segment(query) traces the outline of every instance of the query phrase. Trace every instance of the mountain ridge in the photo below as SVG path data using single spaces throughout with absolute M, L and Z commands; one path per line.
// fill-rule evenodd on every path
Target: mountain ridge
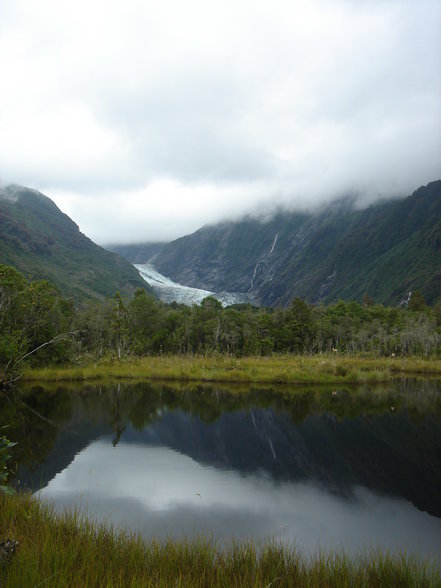
M 356 208 L 350 199 L 342 199 L 313 212 L 279 212 L 265 222 L 249 217 L 236 221 L 228 221 L 202 228 L 163 246 L 154 259 L 154 267 L 164 275 L 182 284 L 214 291 L 227 290 L 252 294 L 258 304 L 269 306 L 287 306 L 296 295 L 312 303 L 331 303 L 339 298 L 361 300 L 365 294 L 384 304 L 398 304 L 410 291 L 421 290 L 430 304 L 440 299 L 441 273 L 441 180 L 437 180 L 419 188 L 405 198 L 379 201 L 363 209 Z
M 0 189 L 0 263 L 12 266 L 33 279 L 46 279 L 58 286 L 63 295 L 72 297 L 78 301 L 85 299 L 102 299 L 108 296 L 113 296 L 118 290 L 122 294 L 129 294 L 139 287 L 151 291 L 134 267 L 125 259 L 98 246 L 80 231 L 78 225 L 67 215 L 61 211 L 51 199 L 36 190 L 16 185 L 11 185 Z

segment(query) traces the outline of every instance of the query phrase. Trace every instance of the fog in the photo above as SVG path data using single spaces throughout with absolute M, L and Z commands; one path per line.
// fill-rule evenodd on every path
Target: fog
M 0 22 L 0 67 L 3 91 L 0 96 L 0 183 L 19 183 L 42 191 L 79 224 L 81 230 L 98 243 L 167 240 L 186 234 L 205 224 L 259 210 L 267 212 L 280 205 L 287 208 L 310 207 L 347 194 L 355 194 L 363 205 L 382 197 L 403 196 L 441 176 L 441 49 L 439 37 L 441 6 L 438 0 L 330 0 L 257 2 L 249 0 L 213 2 L 165 0 L 161 2 L 80 0 L 74 3 L 24 0 L 4 0 Z

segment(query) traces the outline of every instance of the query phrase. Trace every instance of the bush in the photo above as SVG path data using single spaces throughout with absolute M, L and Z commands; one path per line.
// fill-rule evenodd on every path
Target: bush
M 13 493 L 13 489 L 6 485 L 9 474 L 7 466 L 7 462 L 10 458 L 9 450 L 16 444 L 11 442 L 4 436 L 0 436 L 0 491 L 10 494 Z

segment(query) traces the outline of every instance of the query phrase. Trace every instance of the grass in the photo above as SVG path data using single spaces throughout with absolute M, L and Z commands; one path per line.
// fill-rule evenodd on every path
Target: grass
M 399 376 L 441 375 L 441 359 L 423 359 L 414 357 L 394 358 L 374 358 L 339 355 L 316 355 L 310 356 L 290 355 L 277 355 L 269 357 L 258 357 L 236 358 L 218 355 L 212 356 L 176 356 L 148 357 L 124 361 L 93 363 L 78 367 L 27 369 L 22 378 L 26 381 L 51 381 L 55 382 L 72 381 L 123 379 L 129 380 L 146 379 L 169 381 L 189 381 L 247 383 L 314 384 L 340 384 L 385 383 Z
M 0 496 L 0 517 L 1 541 L 8 537 L 19 541 L 19 547 L 9 561 L 0 562 L 0 585 L 11 588 L 36 587 L 54 588 L 97 587 L 267 587 L 339 587 L 433 587 L 441 585 L 440 570 L 434 564 L 402 555 L 393 556 L 387 552 L 375 551 L 352 559 L 341 552 L 328 553 L 320 552 L 310 557 L 304 556 L 296 549 L 269 542 L 264 544 L 232 543 L 221 551 L 213 541 L 200 538 L 183 541 L 170 540 L 145 542 L 138 536 L 130 535 L 93 522 L 75 512 L 56 514 L 50 506 L 29 495 L 21 494 L 14 496 Z

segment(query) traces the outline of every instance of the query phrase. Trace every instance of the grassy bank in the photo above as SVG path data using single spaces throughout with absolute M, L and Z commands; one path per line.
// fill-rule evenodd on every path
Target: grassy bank
M 348 356 L 334 354 L 309 356 L 285 355 L 266 357 L 258 357 L 236 358 L 224 356 L 180 356 L 148 357 L 129 361 L 97 363 L 76 367 L 34 369 L 25 371 L 23 379 L 27 381 L 51 381 L 55 382 L 91 380 L 122 379 L 149 379 L 156 380 L 251 383 L 316 384 L 383 383 L 399 376 L 416 376 L 441 375 L 441 360 L 422 359 L 413 357 L 397 358 L 372 358 Z
M 7 537 L 19 541 L 17 552 L 7 561 L 0 562 L 0 585 L 16 588 L 43 586 L 47 588 L 98 587 L 217 587 L 344 587 L 433 587 L 441 585 L 440 571 L 429 564 L 403 556 L 394 556 L 378 551 L 352 560 L 340 553 L 318 555 L 310 558 L 302 556 L 298 551 L 269 543 L 265 545 L 234 544 L 221 552 L 213 542 L 201 539 L 192 541 L 143 542 L 139 537 L 129 536 L 95 524 L 76 514 L 57 515 L 47 506 L 27 495 L 0 496 L 0 541 Z

